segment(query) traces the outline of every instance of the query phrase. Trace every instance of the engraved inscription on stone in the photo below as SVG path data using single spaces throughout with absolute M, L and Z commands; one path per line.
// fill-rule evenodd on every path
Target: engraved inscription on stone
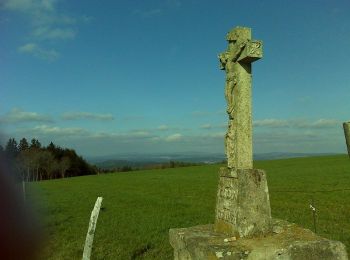
M 262 43 L 259 41 L 254 41 L 252 42 L 248 45 L 247 46 L 248 49 L 247 52 L 248 53 L 251 55 L 260 56 L 261 58 L 262 54 Z
M 217 218 L 221 220 L 223 220 L 230 223 L 235 223 L 236 221 L 236 219 L 234 215 L 229 210 L 225 209 L 220 209 L 222 210 L 218 210 Z
M 236 217 L 234 214 L 233 205 L 236 205 L 233 202 L 237 200 L 237 195 L 238 197 L 237 190 L 233 187 L 235 187 L 235 182 L 238 180 L 234 178 L 225 177 L 221 177 L 218 189 L 217 200 L 217 219 L 220 219 L 230 223 L 235 223 L 236 219 Z

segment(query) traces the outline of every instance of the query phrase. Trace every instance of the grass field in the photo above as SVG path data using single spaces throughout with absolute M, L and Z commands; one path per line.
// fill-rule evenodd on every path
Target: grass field
M 61 179 L 28 184 L 28 196 L 41 219 L 47 236 L 44 242 L 46 246 L 42 253 L 42 259 L 81 259 L 86 234 L 91 211 L 98 196 L 104 196 L 103 207 L 98 220 L 91 259 L 172 259 L 172 249 L 168 242 L 168 228 L 185 227 L 201 224 L 213 223 L 219 165 L 207 165 L 191 167 L 159 170 L 152 170 Z M 264 169 L 267 173 L 273 217 L 284 219 L 298 224 L 313 230 L 312 214 L 309 206 L 313 196 L 317 210 L 317 233 L 327 238 L 342 241 L 350 250 L 350 160 L 345 156 L 302 158 L 255 162 L 254 168 Z

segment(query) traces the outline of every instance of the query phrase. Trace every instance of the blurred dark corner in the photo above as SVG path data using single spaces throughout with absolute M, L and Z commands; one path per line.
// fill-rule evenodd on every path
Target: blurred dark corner
M 23 260 L 30 259 L 36 259 L 40 248 L 41 234 L 38 221 L 34 219 L 28 204 L 24 202 L 23 195 L 18 187 L 21 186 L 15 182 L 14 174 L 11 171 L 5 159 L 2 155 L 0 158 L 0 259 L 19 259 Z

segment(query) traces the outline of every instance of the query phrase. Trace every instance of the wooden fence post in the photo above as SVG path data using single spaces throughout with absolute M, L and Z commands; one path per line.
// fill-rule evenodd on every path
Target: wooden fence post
M 85 243 L 83 254 L 83 260 L 88 260 L 90 259 L 93 241 L 95 229 L 96 229 L 96 225 L 99 213 L 103 198 L 102 197 L 98 197 L 95 204 L 94 208 L 91 214 L 89 226 L 86 238 Z

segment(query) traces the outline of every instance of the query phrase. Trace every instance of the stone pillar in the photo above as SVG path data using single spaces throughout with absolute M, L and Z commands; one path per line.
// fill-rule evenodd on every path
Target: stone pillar
M 350 122 L 344 122 L 343 125 L 344 133 L 346 141 L 347 149 L 349 157 L 350 157 Z
M 249 237 L 260 234 L 264 234 L 270 231 L 271 221 L 271 214 L 267 182 L 265 172 L 262 170 L 253 169 L 252 124 L 252 86 L 251 63 L 262 57 L 262 41 L 251 40 L 251 29 L 244 27 L 236 27 L 227 34 L 228 49 L 219 55 L 221 69 L 225 69 L 226 73 L 226 78 L 225 95 L 227 103 L 227 111 L 229 118 L 229 126 L 227 131 L 226 140 L 227 167 L 221 169 L 219 176 L 219 184 L 217 196 L 216 211 L 216 215 L 214 227 L 215 231 L 237 237 Z
M 244 63 L 236 62 L 233 67 L 234 70 L 237 77 L 237 85 L 234 89 L 233 93 L 235 101 L 234 112 L 233 110 L 234 118 L 234 127 L 236 128 L 235 133 L 235 141 L 234 153 L 238 156 L 235 156 L 235 167 L 238 169 L 253 169 L 252 127 L 252 110 L 251 67 L 251 63 Z

